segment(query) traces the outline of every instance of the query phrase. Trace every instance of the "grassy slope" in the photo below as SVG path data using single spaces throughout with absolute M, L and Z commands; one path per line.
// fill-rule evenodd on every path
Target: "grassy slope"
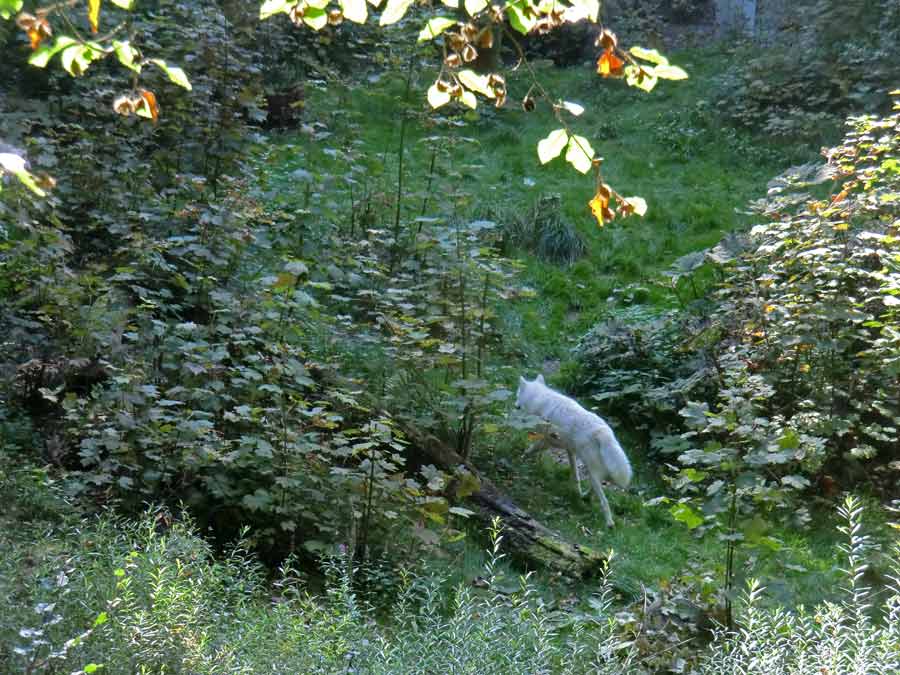
M 566 269 L 523 255 L 525 280 L 537 291 L 535 298 L 502 308 L 509 339 L 533 372 L 549 359 L 565 359 L 571 344 L 601 316 L 621 305 L 623 288 L 641 284 L 643 301 L 660 307 L 673 301 L 658 281 L 658 273 L 683 254 L 715 244 L 723 234 L 747 222 L 739 211 L 748 201 L 764 194 L 766 181 L 792 162 L 813 160 L 817 149 L 776 147 L 718 124 L 708 102 L 714 75 L 728 64 L 724 53 L 696 50 L 672 55 L 692 76 L 687 82 L 663 83 L 650 95 L 596 77 L 585 68 L 537 69 L 554 96 L 582 103 L 588 111 L 571 126 L 591 140 L 604 162 L 605 179 L 624 194 L 641 194 L 651 206 L 646 217 L 616 221 L 599 229 L 585 205 L 592 193 L 592 178 L 580 176 L 560 160 L 540 167 L 535 150 L 536 142 L 557 125 L 545 107 L 528 115 L 514 104 L 497 113 L 490 108 L 465 116 L 461 127 L 435 125 L 421 98 L 431 79 L 427 73 L 415 74 L 408 101 L 418 116 L 407 124 L 405 157 L 404 220 L 419 216 L 435 136 L 449 138 L 450 156 L 439 153 L 427 216 L 474 218 L 481 214 L 527 209 L 540 194 L 560 193 L 565 217 L 575 224 L 588 243 L 588 256 Z M 642 583 L 653 586 L 674 578 L 701 589 L 710 574 L 718 586 L 725 551 L 715 540 L 698 541 L 660 509 L 644 508 L 643 501 L 662 493 L 654 466 L 643 466 L 641 449 L 628 445 L 639 474 L 635 491 L 610 495 L 620 526 L 612 533 L 597 532 L 600 509 L 573 496 L 567 469 L 549 462 L 520 462 L 521 439 L 505 439 L 478 460 L 524 507 L 578 541 L 617 550 L 619 584 L 629 594 L 637 594 Z M 343 224 L 350 219 L 343 179 L 349 164 L 334 157 L 334 149 L 351 149 L 363 171 L 355 174 L 374 193 L 395 194 L 399 129 L 397 104 L 406 97 L 404 76 L 346 90 L 335 86 L 312 93 L 307 110 L 333 135 L 313 141 L 306 135 L 286 135 L 271 157 L 274 182 L 287 205 L 304 205 Z M 808 534 L 785 530 L 773 533 L 785 543 L 778 553 L 753 552 L 762 564 L 746 568 L 775 587 L 779 601 L 815 600 L 836 569 L 834 520 L 829 516 Z M 322 193 L 299 190 L 289 175 L 298 168 L 309 171 Z M 461 548 L 456 564 L 475 573 L 481 557 L 476 550 Z M 529 85 L 521 73 L 509 79 L 511 98 L 519 101 Z M 378 214 L 375 226 L 390 228 L 394 213 L 386 208 Z M 510 380 L 516 370 L 507 364 L 497 364 Z

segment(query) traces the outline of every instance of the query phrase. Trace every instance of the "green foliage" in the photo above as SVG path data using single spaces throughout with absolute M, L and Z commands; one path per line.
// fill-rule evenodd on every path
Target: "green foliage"
M 610 578 L 605 574 L 589 607 L 572 614 L 547 607 L 527 578 L 506 579 L 500 571 L 499 530 L 494 531 L 493 544 L 477 588 L 464 583 L 450 589 L 441 576 L 402 572 L 397 579 L 397 591 L 387 616 L 376 622 L 375 610 L 362 599 L 357 584 L 367 576 L 346 554 L 327 555 L 325 591 L 317 597 L 289 561 L 281 567 L 273 603 L 260 568 L 241 541 L 217 558 L 188 522 L 171 521 L 165 512 L 149 513 L 136 523 L 105 517 L 65 532 L 53 532 L 35 556 L 33 571 L 19 578 L 15 595 L 0 599 L 0 664 L 5 672 L 46 672 L 29 643 L 42 654 L 52 653 L 53 672 L 99 664 L 109 673 L 165 672 L 224 673 L 340 673 L 349 667 L 371 674 L 434 672 L 520 673 L 618 673 L 629 667 L 629 645 L 618 633 L 611 612 Z M 39 628 L 30 627 L 44 616 L 52 617 Z
M 511 210 L 507 213 L 499 215 L 503 219 L 501 247 L 503 251 L 510 253 L 517 249 L 527 251 L 546 261 L 564 265 L 570 265 L 586 254 L 586 244 L 577 230 L 562 214 L 562 200 L 560 194 L 547 194 L 538 198 L 528 213 L 521 214 Z
M 743 126 L 761 131 L 772 138 L 804 139 L 814 143 L 826 141 L 846 114 L 866 111 L 883 112 L 889 107 L 888 89 L 896 85 L 895 74 L 900 67 L 900 58 L 895 47 L 900 35 L 900 10 L 892 0 L 819 0 L 797 10 L 797 22 L 787 27 L 783 40 L 762 48 L 750 45 L 738 49 L 739 62 L 720 77 L 716 104 L 724 116 Z
M 710 651 L 704 658 L 699 672 L 711 675 L 719 673 L 765 673 L 773 675 L 817 675 L 821 673 L 891 673 L 900 669 L 900 632 L 897 627 L 900 616 L 900 591 L 895 584 L 876 604 L 871 589 L 864 587 L 864 574 L 867 568 L 866 556 L 871 552 L 872 542 L 861 531 L 861 508 L 858 500 L 848 497 L 839 512 L 846 523 L 842 530 L 848 540 L 844 547 L 847 563 L 843 596 L 839 602 L 830 602 L 794 612 L 780 608 L 771 609 L 762 605 L 763 588 L 755 581 L 750 583 L 744 597 L 740 628 L 736 631 L 718 633 Z M 891 556 L 894 576 L 900 561 L 900 547 L 895 541 Z

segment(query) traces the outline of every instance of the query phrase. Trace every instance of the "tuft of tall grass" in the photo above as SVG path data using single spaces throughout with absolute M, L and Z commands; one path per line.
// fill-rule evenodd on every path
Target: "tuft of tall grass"
M 730 673 L 749 675 L 884 675 L 900 672 L 900 542 L 895 542 L 891 557 L 891 588 L 876 607 L 871 589 L 863 583 L 868 567 L 865 559 L 872 546 L 870 538 L 862 532 L 861 516 L 862 508 L 858 499 L 849 495 L 838 512 L 846 524 L 839 529 L 847 536 L 847 543 L 841 547 L 847 561 L 842 602 L 823 602 L 810 610 L 801 606 L 795 613 L 779 607 L 773 609 L 760 606 L 763 590 L 756 580 L 749 581 L 739 628 L 732 632 L 721 632 L 703 659 L 699 672 L 703 675 Z

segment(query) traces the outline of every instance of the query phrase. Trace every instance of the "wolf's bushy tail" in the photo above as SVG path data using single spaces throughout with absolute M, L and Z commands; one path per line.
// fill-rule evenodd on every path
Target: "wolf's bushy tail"
M 626 455 L 609 427 L 596 431 L 594 437 L 600 447 L 600 453 L 608 475 L 616 484 L 623 488 L 628 486 L 632 478 L 632 468 Z

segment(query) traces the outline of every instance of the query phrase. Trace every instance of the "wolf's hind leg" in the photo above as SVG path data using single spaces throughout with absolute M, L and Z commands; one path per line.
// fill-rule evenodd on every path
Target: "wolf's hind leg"
M 588 471 L 591 484 L 599 500 L 605 519 L 606 526 L 609 528 L 613 528 L 614 524 L 611 513 L 610 507 L 602 487 L 602 483 L 594 474 Z

